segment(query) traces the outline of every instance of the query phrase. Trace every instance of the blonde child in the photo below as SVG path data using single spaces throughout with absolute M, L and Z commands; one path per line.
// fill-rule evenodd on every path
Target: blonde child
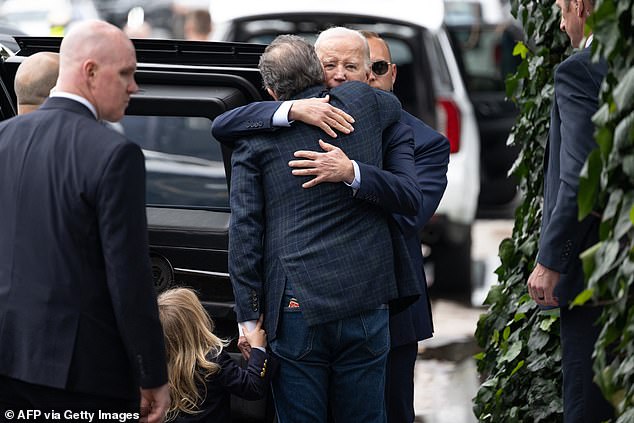
M 159 315 L 163 328 L 166 344 L 171 402 L 167 420 L 182 422 L 230 422 L 230 394 L 249 400 L 256 400 L 265 396 L 270 372 L 266 370 L 269 358 L 264 349 L 266 345 L 266 336 L 260 320 L 252 331 L 245 330 L 244 334 L 252 349 L 246 369 L 240 368 L 224 349 L 227 343 L 213 334 L 213 322 L 203 307 L 194 291 L 186 288 L 176 288 L 164 292 L 158 296 Z

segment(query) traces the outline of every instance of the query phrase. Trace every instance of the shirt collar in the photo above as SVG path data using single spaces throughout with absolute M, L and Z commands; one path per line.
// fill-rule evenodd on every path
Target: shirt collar
M 593 40 L 593 34 L 590 34 L 586 40 L 585 44 L 585 48 L 588 48 L 591 44 Z
M 50 97 L 61 97 L 73 100 L 78 102 L 82 104 L 89 109 L 94 116 L 98 120 L 97 112 L 94 106 L 85 98 L 76 94 L 60 91 L 54 91 L 50 93 Z

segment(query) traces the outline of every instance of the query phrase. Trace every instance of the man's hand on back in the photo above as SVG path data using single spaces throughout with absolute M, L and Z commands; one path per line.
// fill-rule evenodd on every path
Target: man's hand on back
M 294 100 L 289 113 L 289 120 L 295 120 L 303 122 L 310 125 L 319 127 L 331 137 L 336 138 L 337 136 L 335 130 L 347 134 L 354 130 L 352 125 L 354 118 L 343 111 L 329 104 L 329 96 L 322 98 L 315 98 Z
M 323 182 L 333 182 L 331 183 L 345 182 L 349 184 L 353 181 L 355 176 L 352 162 L 343 151 L 339 148 L 320 139 L 319 143 L 325 153 L 312 151 L 300 150 L 295 152 L 294 156 L 304 160 L 294 160 L 289 162 L 289 166 L 293 168 L 292 174 L 296 176 L 316 176 L 301 186 L 304 188 L 311 188 Z

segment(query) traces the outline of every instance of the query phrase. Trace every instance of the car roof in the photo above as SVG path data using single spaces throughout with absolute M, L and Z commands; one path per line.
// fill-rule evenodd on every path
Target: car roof
M 513 19 L 510 8 L 510 4 L 496 0 L 445 0 L 445 22 L 450 25 L 461 25 L 486 24 L 495 25 L 508 22 Z
M 404 0 L 348 0 L 344 1 L 338 0 L 319 0 L 309 4 L 295 0 L 242 0 L 237 7 L 234 2 L 227 1 L 219 2 L 211 2 L 210 11 L 213 20 L 217 23 L 223 23 L 237 19 L 292 13 L 296 14 L 325 13 L 333 15 L 343 14 L 384 18 L 391 20 L 400 21 L 422 26 L 433 30 L 437 29 L 443 24 L 444 8 L 443 0 L 427 0 L 416 2 Z

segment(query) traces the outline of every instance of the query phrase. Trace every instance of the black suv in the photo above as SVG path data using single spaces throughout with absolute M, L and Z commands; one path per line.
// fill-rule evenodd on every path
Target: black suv
M 211 125 L 214 118 L 225 111 L 264 98 L 257 63 L 265 45 L 225 43 L 206 43 L 153 40 L 133 40 L 137 51 L 138 69 L 135 76 L 140 89 L 131 99 L 126 115 L 116 128 L 142 147 L 146 158 L 147 180 L 146 196 L 150 246 L 154 281 L 159 292 L 171 286 L 188 286 L 197 290 L 204 305 L 215 321 L 217 335 L 232 340 L 229 350 L 240 361 L 235 342 L 237 335 L 236 317 L 233 310 L 234 300 L 228 272 L 228 229 L 230 218 L 228 187 L 230 175 L 230 154 L 211 136 Z M 0 62 L 0 121 L 16 115 L 13 81 L 18 66 L 24 57 L 40 51 L 59 51 L 60 38 L 17 38 L 20 53 Z M 271 412 L 266 410 L 268 401 L 248 402 L 233 397 L 234 420 L 263 421 Z

